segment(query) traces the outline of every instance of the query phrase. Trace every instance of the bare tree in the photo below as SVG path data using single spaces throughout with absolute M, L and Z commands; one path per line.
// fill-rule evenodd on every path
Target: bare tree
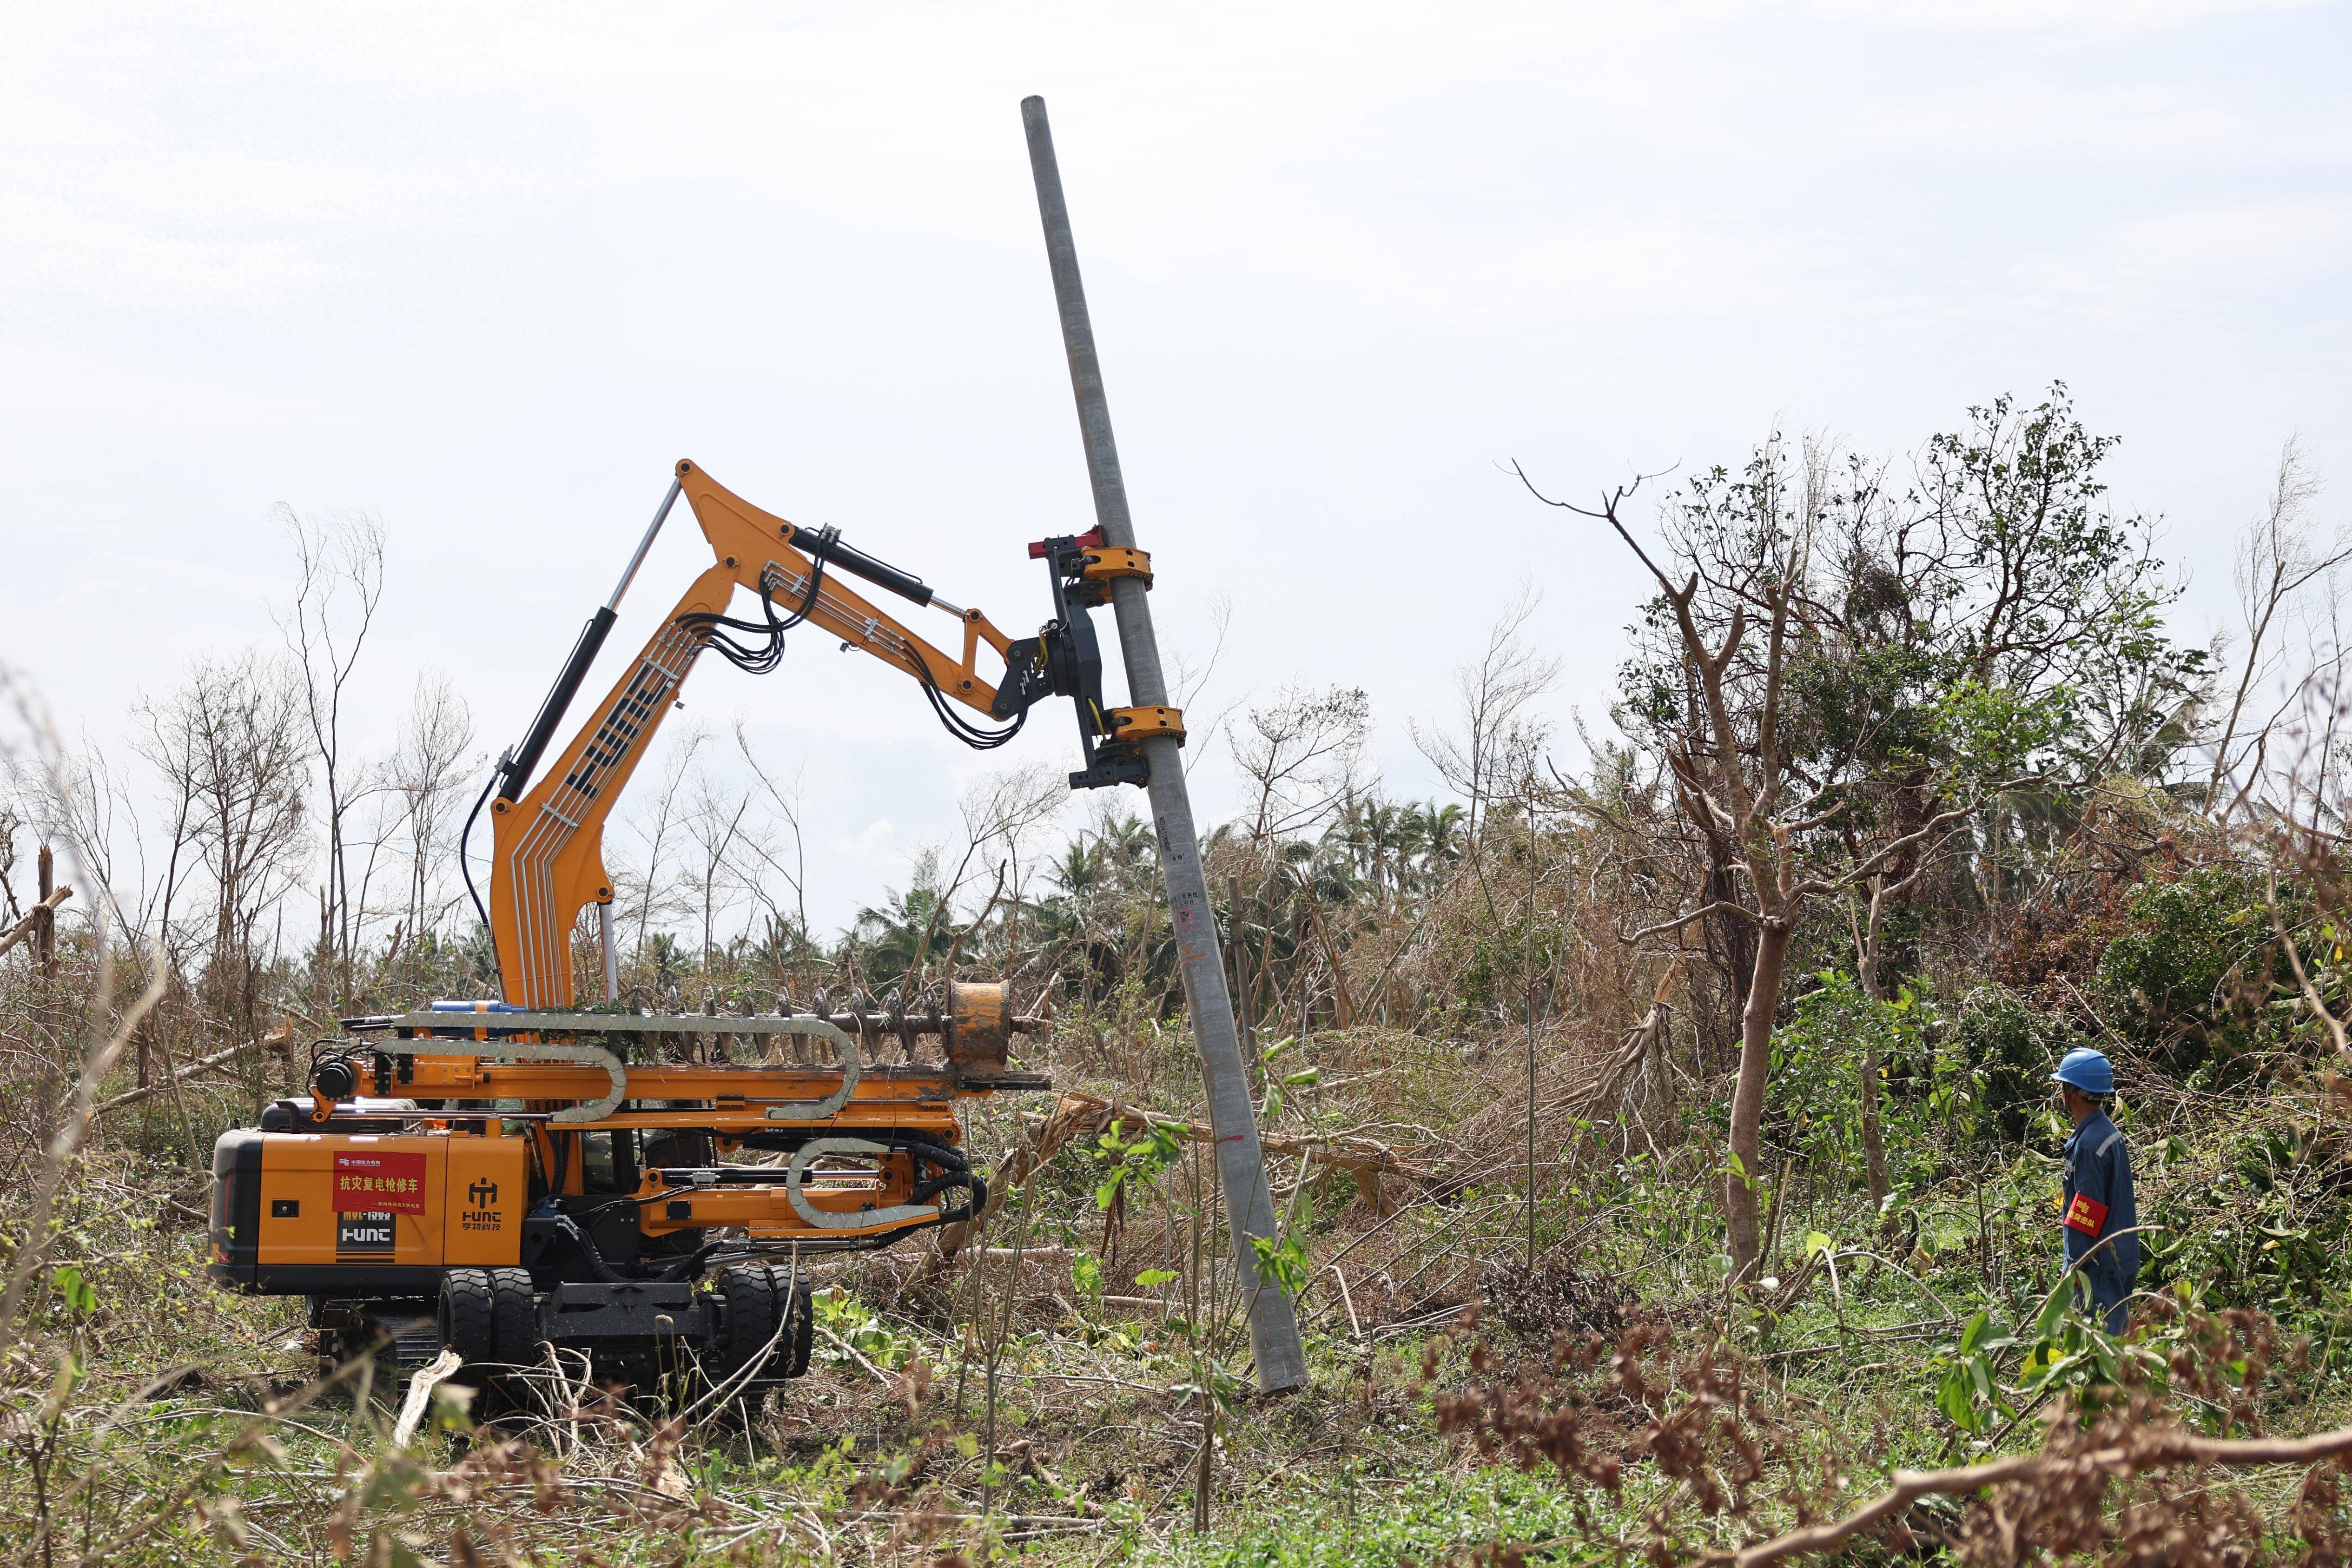
M 1233 737 L 1235 761 L 1255 795 L 1249 808 L 1249 840 L 1257 846 L 1318 826 L 1360 789 L 1362 754 L 1370 726 L 1370 702 L 1362 689 L 1336 687 L 1318 692 L 1286 688 L 1272 706 L 1249 711 Z
M 709 739 L 709 731 L 695 724 L 679 736 L 667 755 L 656 790 L 629 821 L 645 849 L 644 867 L 636 898 L 637 950 L 644 952 L 650 938 L 650 924 L 656 911 L 667 914 L 676 909 L 676 884 L 667 878 L 665 868 L 683 827 L 687 806 L 681 798 L 687 780 Z
M 93 914 L 111 920 L 124 942 L 142 942 L 153 922 L 159 887 L 149 885 L 139 816 L 125 784 L 100 749 L 86 743 L 76 751 L 59 752 L 52 766 L 27 769 L 20 759 L 10 759 L 6 770 L 8 788 L 25 819 L 47 843 L 73 845 L 77 858 L 89 869 L 97 895 L 89 907 Z M 121 863 L 125 856 L 137 862 L 135 869 Z
M 919 984 L 923 962 L 936 943 L 940 921 L 953 921 L 952 901 L 978 860 L 995 866 L 995 882 L 984 906 L 974 913 L 975 928 L 1001 900 L 1010 869 L 1015 896 L 1008 910 L 1017 909 L 1023 852 L 1036 833 L 1059 816 L 1067 805 L 1070 795 L 1062 773 L 1048 764 L 1034 763 L 984 774 L 957 802 L 966 844 L 945 891 L 940 895 L 918 949 L 913 975 Z M 965 938 L 960 934 L 950 952 L 950 964 Z
M 45 849 L 53 845 L 85 870 L 74 882 L 81 907 L 100 937 L 130 951 L 147 952 L 161 964 L 161 984 L 179 984 L 182 1001 L 190 994 L 189 974 L 204 975 L 208 927 L 182 919 L 182 896 L 201 884 L 205 858 L 195 839 L 194 778 L 185 769 L 163 771 L 162 872 L 152 876 L 150 849 L 138 805 L 103 752 L 86 742 L 75 750 L 47 746 L 0 752 L 0 781 L 13 803 L 5 818 L 34 832 Z M 170 1011 L 146 1016 L 136 1031 L 138 1079 L 147 1084 L 156 1046 L 169 1028 Z M 24 1021 L 56 1041 L 60 1022 L 43 1006 L 26 1012 Z M 46 1102 L 64 1065 L 46 1058 L 40 1094 Z M 153 752 L 152 734 L 133 733 L 132 749 L 144 756 Z M 134 721 L 153 717 L 143 701 L 132 712 Z M 16 891 L 0 878 L 13 909 Z M 0 845 L 0 859 L 11 846 Z
M 350 889 L 346 826 L 350 812 L 367 785 L 346 763 L 342 721 L 346 689 L 374 618 L 383 588 L 384 542 L 381 523 L 368 515 L 350 512 L 321 522 L 306 520 L 283 505 L 278 511 L 295 547 L 299 573 L 295 595 L 279 625 L 299 668 L 303 709 L 325 784 L 326 882 L 322 899 L 320 974 L 334 976 L 341 993 L 350 990 L 352 952 L 358 914 Z
M 967 789 L 957 802 L 967 844 L 966 859 L 992 846 L 1013 850 L 1060 816 L 1071 795 L 1059 770 L 1043 763 L 989 773 Z
M 1168 660 L 1171 702 L 1189 713 L 1198 709 L 1222 662 L 1234 611 L 1230 595 L 1219 594 L 1209 605 L 1212 639 L 1208 656 L 1196 665 L 1182 649 L 1163 643 L 1163 653 Z M 1181 753 L 1188 778 L 1213 753 L 1217 742 L 1225 736 L 1232 716 L 1247 697 L 1247 691 L 1220 705 L 1213 716 L 1203 720 L 1197 716 L 1187 721 L 1192 737 Z
M 1541 593 L 1526 584 L 1492 624 L 1479 658 L 1457 670 L 1459 731 L 1453 733 L 1412 727 L 1413 742 L 1450 787 L 1470 803 L 1470 817 L 1465 832 L 1473 838 L 1492 800 L 1531 773 L 1548 738 L 1547 729 L 1529 712 L 1534 702 L 1558 680 L 1559 662 L 1533 649 L 1524 633 L 1540 605 Z
M 805 848 L 801 817 L 803 778 L 795 773 L 788 788 L 754 753 L 744 721 L 739 717 L 733 730 L 738 752 L 769 807 L 769 819 L 748 826 L 739 843 L 738 873 L 750 894 L 766 914 L 772 933 L 788 934 L 787 942 L 796 950 L 810 941 L 805 895 L 806 875 Z M 782 883 L 789 895 L 789 906 L 771 889 L 771 879 Z
M 466 758 L 474 735 L 469 710 L 444 675 L 420 673 L 394 751 L 384 770 L 384 784 L 398 802 L 397 829 L 403 841 L 405 860 L 404 925 L 412 939 L 438 924 L 444 902 L 436 898 L 437 872 L 450 848 L 465 779 L 472 770 Z
M 744 857 L 742 842 L 753 798 L 751 790 L 724 787 L 707 766 L 698 766 L 693 773 L 688 802 L 679 822 L 697 856 L 681 880 L 699 910 L 701 961 L 707 972 L 715 968 L 718 952 L 717 925 L 720 917 L 744 896 L 747 889 L 739 868 Z
M 1746 1289 L 1759 1274 L 1763 1251 L 1758 1204 L 1762 1122 L 1776 1013 L 1791 946 L 1812 901 L 1879 879 L 1898 861 L 1907 863 L 1969 813 L 1967 807 L 1940 812 L 1915 829 L 1858 847 L 1829 830 L 1850 803 L 1822 782 L 1845 774 L 1846 763 L 1833 763 L 1811 781 L 1798 763 L 1801 738 L 1789 721 L 1790 671 L 1813 630 L 1807 621 L 1816 507 L 1764 498 L 1758 526 L 1678 582 L 1667 574 L 1625 526 L 1619 513 L 1632 486 L 1604 496 L 1597 509 L 1567 508 L 1606 522 L 1653 577 L 1695 700 L 1692 720 L 1668 759 L 1685 814 L 1707 826 L 1728 847 L 1735 873 L 1727 900 L 1719 881 L 1710 881 L 1698 906 L 1628 934 L 1636 942 L 1678 931 L 1721 913 L 1752 926 L 1756 935 L 1731 1110 L 1725 1190 L 1732 1286 Z
M 2240 539 L 2234 575 L 2243 632 L 2239 677 L 2226 717 L 2213 743 L 2213 758 L 2202 801 L 2202 809 L 2228 819 L 2259 786 L 2278 723 L 2315 680 L 2332 685 L 2346 655 L 2340 647 L 2319 646 L 2342 604 L 2345 591 L 2339 571 L 2352 556 L 2342 528 L 2323 542 L 2310 512 L 2321 485 L 2305 463 L 2299 437 L 2291 437 L 2282 446 L 2268 501 Z M 2290 684 L 2270 713 L 2249 725 L 2248 705 L 2257 689 L 2280 676 L 2290 655 L 2283 641 L 2299 623 L 2305 634 L 2302 678 Z M 2221 792 L 2232 781 L 2238 787 L 2225 803 Z
M 209 970 L 205 987 L 214 1016 L 241 1038 L 257 1035 L 262 963 L 256 942 L 261 918 L 288 889 L 308 841 L 304 795 L 310 752 L 300 674 L 249 650 L 228 658 L 198 660 L 184 684 L 161 704 L 142 701 L 140 711 L 146 724 L 138 744 L 184 812 L 185 836 L 211 879 L 214 908 Z

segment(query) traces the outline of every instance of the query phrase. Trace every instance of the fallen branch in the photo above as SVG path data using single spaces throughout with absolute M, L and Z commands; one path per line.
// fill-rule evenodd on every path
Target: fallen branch
M 1314 1163 L 1350 1172 L 1393 1174 L 1417 1183 L 1431 1180 L 1431 1173 L 1375 1140 L 1360 1136 L 1340 1135 L 1262 1140 L 1261 1150 L 1269 1156 L 1303 1157 Z M 1066 1093 L 1058 1111 L 1076 1110 L 1088 1131 L 1100 1131 L 1115 1120 L 1136 1127 L 1169 1128 L 1180 1141 L 1205 1143 L 1213 1142 L 1213 1133 L 1206 1128 L 1158 1116 L 1113 1100 L 1076 1093 Z
M 429 1409 L 435 1391 L 440 1384 L 457 1372 L 463 1363 L 455 1349 L 445 1348 L 435 1360 L 414 1375 L 395 1423 L 391 1440 L 394 1447 L 405 1447 L 413 1441 Z
M 240 1056 L 256 1049 L 281 1053 L 291 1034 L 283 1027 L 270 1035 L 235 1046 L 184 1065 L 173 1063 L 168 1049 L 163 1053 L 165 1076 L 162 1080 L 106 1100 L 95 1106 L 93 1115 L 101 1115 L 142 1101 L 157 1094 L 173 1091 L 180 1079 L 230 1064 Z
M 1684 955 L 1678 952 L 1655 987 L 1653 1003 L 1641 1021 L 1624 1032 L 1618 1048 L 1604 1061 L 1593 1078 L 1571 1090 L 1564 1104 L 1570 1119 L 1589 1119 L 1596 1116 L 1606 1107 L 1612 1107 L 1630 1080 L 1654 1051 L 1663 1050 L 1668 1042 L 1673 1009 L 1665 998 L 1683 969 Z M 1555 1111 L 1555 1106 L 1545 1106 L 1544 1112 Z
M 2126 1478 L 2156 1469 L 2199 1464 L 2231 1468 L 2308 1464 L 2352 1454 L 2352 1426 L 2298 1439 L 2211 1439 L 2177 1429 L 2142 1429 L 2129 1442 L 2078 1453 L 2020 1456 L 1942 1470 L 1895 1470 L 1888 1489 L 1843 1518 L 1796 1530 L 1728 1554 L 1734 1568 L 1757 1568 L 1791 1557 L 1842 1549 L 1852 1538 L 1900 1515 L 1922 1497 L 1937 1494 L 1965 1496 L 1999 1485 L 2093 1477 Z
M 70 885 L 61 885 L 34 906 L 4 935 L 0 935 L 0 955 L 4 955 L 33 933 L 43 921 L 72 894 Z M 46 862 L 47 852 L 45 848 L 43 854 Z
M 894 1380 L 846 1341 L 822 1324 L 815 1324 L 815 1331 L 850 1357 L 886 1388 L 892 1386 Z
M 986 1203 L 974 1221 L 956 1221 L 940 1229 L 927 1271 L 934 1276 L 950 1267 L 974 1229 L 983 1226 L 1002 1208 L 1008 1194 L 1030 1176 L 1083 1129 L 1093 1097 L 1066 1094 L 1057 1100 L 1055 1111 L 1011 1150 L 992 1174 Z
M 1115 1121 L 1131 1129 L 1166 1128 L 1181 1142 L 1212 1143 L 1211 1130 L 1150 1113 L 1109 1099 L 1072 1091 L 1059 1095 L 1055 1110 L 1008 1153 L 990 1180 L 988 1200 L 977 1221 L 982 1226 L 1001 1209 L 1008 1194 L 1075 1138 L 1098 1135 Z M 1394 1210 L 1380 1181 L 1385 1173 L 1422 1185 L 1434 1180 L 1433 1173 L 1402 1157 L 1385 1144 L 1360 1135 L 1265 1140 L 1261 1146 L 1265 1155 L 1302 1158 L 1310 1163 L 1351 1173 L 1361 1194 L 1384 1217 Z M 961 1221 L 941 1228 L 930 1268 L 935 1274 L 958 1254 L 968 1238 L 970 1226 Z

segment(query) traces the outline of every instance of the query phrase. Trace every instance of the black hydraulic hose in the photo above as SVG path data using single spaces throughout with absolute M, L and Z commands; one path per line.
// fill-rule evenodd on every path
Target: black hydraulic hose
M 462 876 L 467 891 L 486 932 L 490 930 L 490 922 L 485 907 L 471 878 L 467 845 L 474 824 L 498 782 L 500 773 L 494 771 L 467 816 L 457 847 Z M 495 966 L 495 948 L 493 944 L 493 961 Z
M 556 1228 L 577 1245 L 593 1274 L 600 1282 L 611 1284 L 632 1283 L 627 1278 L 613 1269 L 589 1236 L 567 1215 L 559 1213 L 553 1216 Z
M 699 1278 L 709 1259 L 729 1243 L 710 1242 L 690 1254 L 649 1274 L 647 1279 L 660 1282 L 669 1282 L 683 1279 Z
M 992 750 L 1006 744 L 1021 731 L 1028 713 L 1025 709 L 1015 714 L 1009 724 L 998 731 L 989 731 L 967 720 L 950 706 L 951 700 L 940 690 L 926 661 L 918 653 L 911 656 L 916 674 L 928 700 L 944 728 L 954 738 L 974 750 Z
M 970 1161 L 961 1150 L 934 1136 L 919 1132 L 906 1132 L 898 1135 L 898 1139 L 888 1146 L 892 1152 L 909 1152 L 945 1170 L 965 1172 L 971 1169 Z
M 969 1173 L 958 1172 L 947 1174 L 917 1184 L 910 1192 L 908 1201 L 912 1203 L 922 1203 L 951 1189 L 971 1190 L 976 1179 Z
M 776 616 L 770 572 L 761 573 L 760 586 L 763 621 L 749 622 L 709 612 L 694 612 L 679 616 L 676 624 L 702 639 L 737 667 L 753 674 L 770 674 L 782 663 L 784 634 L 804 623 L 820 600 L 830 551 L 837 535 L 829 529 L 802 546 L 811 552 L 811 574 L 798 607 L 781 621 Z M 735 643 L 720 627 L 761 634 L 766 638 L 765 644 L 750 646 Z
M 637 1282 L 614 1269 L 586 1231 L 569 1215 L 560 1213 L 552 1216 L 558 1230 L 578 1246 L 598 1281 L 613 1284 Z M 725 1242 L 710 1242 L 684 1257 L 659 1268 L 643 1272 L 638 1279 L 647 1282 L 670 1282 L 699 1277 L 709 1258 L 730 1244 Z

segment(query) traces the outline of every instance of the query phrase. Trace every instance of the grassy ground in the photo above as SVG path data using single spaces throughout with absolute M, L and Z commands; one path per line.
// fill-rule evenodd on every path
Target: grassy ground
M 1024 1554 L 1043 1563 L 1393 1563 L 1516 1545 L 1548 1561 L 1691 1561 L 1875 1492 L 1888 1469 L 2039 1448 L 2046 1413 L 2019 1394 L 2024 1344 L 1986 1356 L 1987 1399 L 1950 1404 L 1958 1339 L 1977 1313 L 2026 1339 L 2055 1273 L 2047 1138 L 1987 1150 L 1902 1110 L 1893 1123 L 1905 1186 L 1884 1226 L 1851 1180 L 1794 1137 L 1767 1178 L 1771 1264 L 1760 1291 L 1735 1306 L 1723 1294 L 1715 1135 L 1701 1095 L 1595 1127 L 1562 1116 L 1539 1149 L 1535 1272 L 1528 1271 L 1524 1057 L 1366 1030 L 1274 1046 L 1269 1136 L 1349 1132 L 1413 1150 L 1420 1175 L 1373 1201 L 1345 1173 L 1277 1163 L 1276 1192 L 1314 1275 L 1301 1305 L 1314 1380 L 1297 1394 L 1256 1397 L 1210 1166 L 1191 1143 L 1152 1148 L 1125 1123 L 1061 1148 L 952 1266 L 935 1267 L 928 1243 L 824 1266 L 814 1373 L 755 1402 L 705 1403 L 677 1421 L 657 1402 L 621 1403 L 577 1373 L 536 1375 L 522 1409 L 488 1425 L 447 1404 L 406 1447 L 391 1441 L 397 1390 L 358 1369 L 321 1388 L 299 1301 L 226 1295 L 203 1279 L 205 1179 L 182 1152 L 240 1114 L 226 1089 L 140 1123 L 109 1124 L 67 1180 L 53 1251 L 0 1368 L 0 1557 L 33 1562 L 894 1562 Z M 2299 1434 L 2352 1422 L 2352 1331 L 2336 1259 L 2294 1251 L 2325 1216 L 2343 1112 L 2278 1098 L 2137 1110 L 2144 1213 L 2168 1226 L 2149 1281 L 2196 1280 L 2218 1306 L 2268 1307 L 2280 1321 L 2249 1394 L 2170 1372 L 2169 1408 L 2198 1426 Z M 1189 1055 L 1177 1030 L 1148 1027 L 1062 1039 L 1056 1081 L 1184 1118 Z M 1045 1123 L 1045 1103 L 1003 1099 L 974 1107 L 968 1141 L 992 1165 Z M 1537 1103 L 1556 1104 L 1578 1079 L 1578 1043 L 1558 1038 L 1542 1047 Z M 2280 1472 L 2238 1483 L 2265 1520 L 2284 1520 L 2300 1477 Z M 2157 1361 L 2203 1366 L 2175 1312 Z
M 579 1385 L 541 1380 L 531 1411 L 478 1430 L 451 1405 L 408 1450 L 389 1442 L 390 1389 L 317 1388 L 297 1301 L 231 1297 L 202 1282 L 202 1229 L 181 1206 L 182 1168 L 119 1152 L 86 1163 L 68 1196 L 54 1276 L 6 1369 L 13 1394 L 0 1462 L 15 1546 L 31 1560 L 143 1563 L 499 1559 L 631 1563 L 889 1561 L 1024 1552 L 1045 1563 L 1402 1564 L 1509 1542 L 1562 1563 L 1644 1554 L 1659 1534 L 1683 1557 L 1761 1535 L 1814 1500 L 1867 1494 L 1889 1466 L 1971 1458 L 1986 1449 L 1936 1412 L 1937 1387 L 1959 1321 L 1983 1303 L 2027 1310 L 2048 1277 L 2016 1239 L 1988 1259 L 1976 1193 L 1935 1194 L 1907 1260 L 1843 1255 L 1834 1289 L 1824 1267 L 1781 1280 L 1778 1313 L 1724 1315 L 1719 1295 L 1644 1293 L 1664 1341 L 1649 1357 L 1662 1407 L 1690 1404 L 1692 1368 L 1711 1344 L 1738 1372 L 1761 1457 L 1752 1478 L 1726 1446 L 1708 1461 L 1727 1497 L 1717 1512 L 1695 1506 L 1706 1473 L 1670 1479 L 1636 1457 L 1614 1493 L 1543 1463 L 1525 1471 L 1437 1428 L 1439 1402 L 1474 1385 L 1506 1384 L 1605 1304 L 1575 1289 L 1504 1293 L 1528 1332 L 1487 1319 L 1484 1340 L 1365 1305 L 1402 1299 L 1368 1275 L 1351 1317 L 1326 1278 L 1307 1300 L 1314 1386 L 1286 1399 L 1252 1396 L 1233 1316 L 1195 1341 L 1179 1313 L 1101 1301 L 1077 1289 L 1068 1252 L 988 1267 L 974 1332 L 971 1271 L 924 1280 L 911 1253 L 839 1268 L 824 1299 L 814 1373 L 759 1403 L 699 1412 L 683 1427 Z M 1472 1256 L 1503 1253 L 1516 1215 L 1473 1190 L 1391 1223 L 1392 1268 L 1412 1261 L 1423 1232 Z M 2272 1430 L 2295 1434 L 2352 1419 L 2341 1348 L 2321 1342 L 2316 1364 L 2264 1392 L 2261 1415 Z M 1648 1412 L 1607 1398 L 1607 1361 L 1547 1386 L 1549 1399 L 1579 1409 L 1590 1448 L 1622 1453 Z M 1584 1222 L 1587 1265 L 1647 1250 L 1654 1281 L 1677 1279 L 1676 1247 L 1644 1238 L 1637 1195 L 1613 1191 L 1600 1230 Z M 1334 1255 L 1381 1224 L 1359 1204 L 1341 1207 L 1317 1248 Z M 2042 1423 L 2028 1417 L 2000 1438 L 2004 1450 L 2035 1447 Z M 2251 1488 L 2274 1511 L 2289 1504 L 2292 1477 Z M 1200 1466 L 1204 1412 L 1217 1423 L 1205 1493 Z M 1058 1248 L 1056 1226 L 1030 1215 L 1030 1245 Z M 1488 1212 L 1485 1237 L 1457 1222 Z

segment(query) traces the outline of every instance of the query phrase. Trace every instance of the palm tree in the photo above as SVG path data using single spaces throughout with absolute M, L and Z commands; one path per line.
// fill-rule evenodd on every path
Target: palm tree
M 680 943 L 669 933 L 655 932 L 650 939 L 649 954 L 654 966 L 656 985 L 665 992 L 680 982 L 689 966 Z
M 1156 840 L 1152 826 L 1131 815 L 1109 825 L 1094 840 L 1105 873 L 1116 890 L 1127 892 L 1150 889 L 1156 872 Z
M 903 893 L 887 888 L 881 907 L 862 907 L 843 945 L 875 986 L 903 982 L 919 964 L 952 945 L 963 930 L 942 906 L 942 894 L 921 877 Z
M 1100 832 L 1076 837 L 1046 868 L 1055 891 L 1023 915 L 1032 936 L 1076 958 L 1076 973 L 1065 972 L 1064 978 L 1087 1000 L 1111 993 L 1131 977 L 1151 977 L 1170 985 L 1175 972 L 1173 940 L 1156 917 L 1156 839 L 1150 825 L 1132 816 L 1106 824 Z
M 762 932 L 751 949 L 751 961 L 767 977 L 782 979 L 789 971 L 803 974 L 824 966 L 824 954 L 797 922 L 788 917 L 771 912 L 766 917 Z
M 1458 859 L 1463 852 L 1462 838 L 1465 809 L 1458 803 L 1439 804 L 1433 801 L 1405 808 L 1402 828 L 1406 854 L 1414 863 L 1415 885 L 1424 887 L 1447 867 Z
M 1097 889 L 1102 880 L 1102 864 L 1098 847 L 1081 836 L 1066 846 L 1061 858 L 1049 866 L 1047 874 L 1065 900 L 1085 900 Z
M 1373 800 L 1351 799 L 1326 836 L 1326 842 L 1339 846 L 1354 858 L 1360 874 L 1369 879 L 1376 894 L 1402 890 L 1410 840 L 1409 808 Z

